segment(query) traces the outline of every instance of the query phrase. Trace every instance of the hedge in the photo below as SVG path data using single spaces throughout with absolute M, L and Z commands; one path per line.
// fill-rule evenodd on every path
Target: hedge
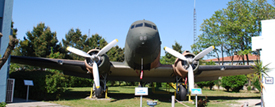
M 63 92 L 65 92 L 67 85 L 67 78 L 62 74 L 58 72 L 44 71 L 28 71 L 22 70 L 20 71 L 13 72 L 10 74 L 10 78 L 14 78 L 15 80 L 15 88 L 14 93 L 15 97 L 26 98 L 27 88 L 27 86 L 25 86 L 23 81 L 26 80 L 33 80 L 34 86 L 30 86 L 29 89 L 29 97 L 30 99 L 43 100 L 58 99 Z
M 221 80 L 222 84 L 222 87 L 226 88 L 226 89 L 228 92 L 230 88 L 233 92 L 239 92 L 239 90 L 243 88 L 244 84 L 247 83 L 247 77 L 244 75 L 237 75 L 235 76 L 230 76 L 222 77 L 222 82 Z

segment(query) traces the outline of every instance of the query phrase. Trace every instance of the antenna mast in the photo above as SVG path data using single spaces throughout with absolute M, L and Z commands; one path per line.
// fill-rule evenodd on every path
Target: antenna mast
M 194 35 L 193 41 L 195 42 L 193 42 L 195 45 L 196 33 L 196 15 L 195 2 L 197 0 L 194 0 L 194 8 L 193 21 L 193 37 Z

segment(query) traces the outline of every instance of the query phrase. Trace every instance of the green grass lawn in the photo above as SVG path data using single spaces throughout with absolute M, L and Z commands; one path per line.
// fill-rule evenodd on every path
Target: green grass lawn
M 108 96 L 110 97 L 110 100 L 91 100 L 85 99 L 90 93 L 91 87 L 79 87 L 69 88 L 69 90 L 63 95 L 62 95 L 60 100 L 54 101 L 49 101 L 49 102 L 75 107 L 85 107 L 89 106 L 98 107 L 108 107 L 112 106 L 117 107 L 135 107 L 140 106 L 140 97 L 134 95 L 135 87 L 137 86 L 114 86 L 109 88 Z M 260 99 L 260 95 L 259 93 L 242 91 L 239 93 L 228 92 L 222 91 L 214 91 L 206 89 L 203 89 L 203 94 L 198 97 L 198 99 L 207 97 L 209 100 L 208 107 L 219 107 L 221 106 L 226 107 L 230 107 L 225 104 L 235 103 L 235 100 L 242 99 Z M 158 105 L 155 107 L 167 107 L 171 106 L 171 95 L 173 95 L 173 89 L 170 89 L 170 94 L 156 94 L 152 93 L 151 88 L 147 88 L 149 89 L 149 95 L 147 96 L 143 96 L 143 107 L 148 106 L 146 102 L 148 100 L 158 100 Z M 195 105 L 189 102 L 183 102 L 183 103 L 191 107 L 195 107 L 193 106 Z M 175 106 L 183 106 L 179 103 L 176 103 Z M 165 88 L 162 88 L 158 90 L 165 90 Z M 191 99 L 195 99 L 194 95 Z

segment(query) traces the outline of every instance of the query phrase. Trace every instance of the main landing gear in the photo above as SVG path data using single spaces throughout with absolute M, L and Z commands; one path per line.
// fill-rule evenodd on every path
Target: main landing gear
M 184 87 L 181 83 L 178 87 L 179 90 L 177 94 L 179 101 L 184 101 L 186 98 L 187 93 L 187 89 L 185 87 L 185 85 Z
M 185 100 L 186 98 L 186 94 L 187 96 L 188 91 L 185 86 L 187 85 L 183 85 L 182 80 L 181 82 L 182 78 L 178 76 L 176 76 L 176 84 L 177 88 L 176 89 L 176 95 L 178 100 L 181 101 Z

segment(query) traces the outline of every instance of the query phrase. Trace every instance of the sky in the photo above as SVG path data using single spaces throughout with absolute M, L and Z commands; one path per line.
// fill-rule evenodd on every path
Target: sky
M 127 33 L 131 24 L 136 21 L 145 19 L 153 22 L 157 25 L 162 43 L 161 46 L 161 56 L 165 55 L 163 48 L 166 46 L 172 48 L 176 41 L 182 46 L 182 50 L 191 50 L 191 46 L 193 43 L 193 22 L 194 0 L 118 0 L 14 0 L 12 19 L 14 22 L 14 28 L 18 28 L 17 38 L 21 40 L 26 36 L 26 31 L 32 31 L 33 27 L 42 22 L 51 29 L 51 31 L 57 33 L 57 38 L 60 43 L 71 28 L 75 29 L 79 28 L 83 34 L 88 34 L 90 28 L 90 36 L 97 33 L 101 36 L 108 42 L 117 39 L 120 41 L 116 44 L 122 48 L 124 47 Z M 196 7 L 197 31 L 197 36 L 201 33 L 199 29 L 204 20 L 209 18 L 213 15 L 215 11 L 220 10 L 227 7 L 227 3 L 231 0 L 196 0 L 195 7 Z

